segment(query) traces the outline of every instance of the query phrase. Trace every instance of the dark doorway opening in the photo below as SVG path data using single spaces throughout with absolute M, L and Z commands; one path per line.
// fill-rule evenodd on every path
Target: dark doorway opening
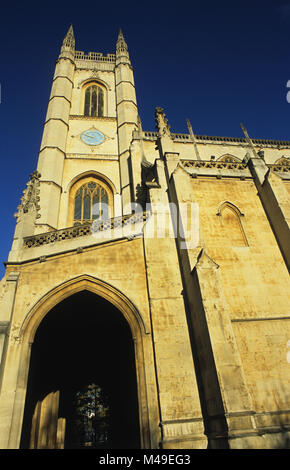
M 82 291 L 62 301 L 49 312 L 38 327 L 32 348 L 21 442 L 21 448 L 30 448 L 30 443 L 32 418 L 38 402 L 51 393 L 59 391 L 59 402 L 58 417 L 66 419 L 64 448 L 71 449 L 82 448 L 127 449 L 140 448 L 140 435 L 134 345 L 129 325 L 119 310 L 106 300 L 88 291 Z

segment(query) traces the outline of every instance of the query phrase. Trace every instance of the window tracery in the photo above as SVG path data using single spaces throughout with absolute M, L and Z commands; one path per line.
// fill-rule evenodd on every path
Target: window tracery
M 84 104 L 84 115 L 93 117 L 104 116 L 104 91 L 98 84 L 93 84 L 85 89 Z
M 290 170 L 290 159 L 289 157 L 281 156 L 272 166 L 272 170 L 278 172 L 289 172 Z
M 111 198 L 108 190 L 96 180 L 89 179 L 78 187 L 72 196 L 73 200 L 73 224 L 74 226 L 100 219 L 104 220 L 111 217 L 110 210 Z

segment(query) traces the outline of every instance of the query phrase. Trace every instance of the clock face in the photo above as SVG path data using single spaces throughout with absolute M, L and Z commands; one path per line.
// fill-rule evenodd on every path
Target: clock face
M 96 129 L 92 129 L 85 131 L 81 134 L 81 138 L 84 143 L 90 145 L 98 145 L 104 142 L 105 140 L 105 136 L 101 132 Z

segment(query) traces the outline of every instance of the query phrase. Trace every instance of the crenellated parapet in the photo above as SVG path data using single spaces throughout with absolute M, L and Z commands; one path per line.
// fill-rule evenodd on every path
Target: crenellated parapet
M 97 52 L 89 52 L 86 55 L 84 51 L 75 51 L 75 60 L 74 58 L 76 69 L 81 70 L 105 71 L 109 72 L 113 72 L 115 68 L 116 60 L 116 55 L 111 53 L 107 54 L 106 56 L 101 53 Z

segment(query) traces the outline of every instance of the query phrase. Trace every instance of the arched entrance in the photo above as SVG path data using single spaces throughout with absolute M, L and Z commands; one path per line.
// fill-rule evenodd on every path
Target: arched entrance
M 128 323 L 118 309 L 108 301 L 88 291 L 81 291 L 65 299 L 58 304 L 47 314 L 38 327 L 32 348 L 21 443 L 21 448 L 47 448 L 56 445 L 57 423 L 59 419 L 63 425 L 63 436 L 59 436 L 58 445 L 67 448 L 139 448 L 140 444 L 136 372 L 133 339 Z M 54 402 L 49 405 L 53 395 Z M 55 407 L 52 414 L 50 406 Z M 42 408 L 38 409 L 41 402 Z

